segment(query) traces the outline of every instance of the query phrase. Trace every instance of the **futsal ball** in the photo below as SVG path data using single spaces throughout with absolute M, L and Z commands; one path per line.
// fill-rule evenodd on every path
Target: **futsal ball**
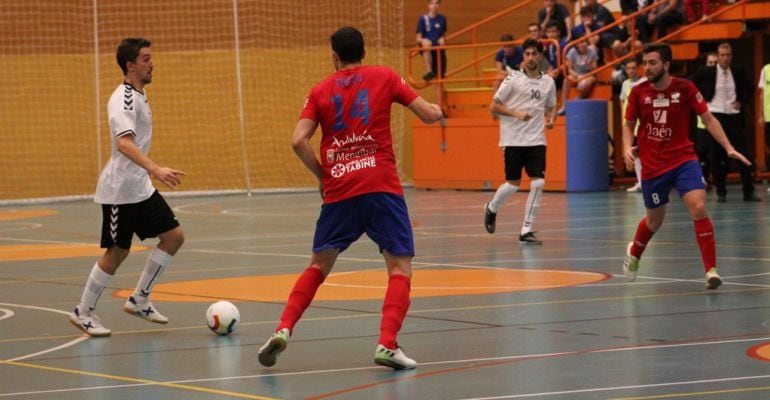
M 234 331 L 240 320 L 240 316 L 239 311 L 235 305 L 227 301 L 219 301 L 210 305 L 206 313 L 207 325 L 214 333 L 225 336 L 230 334 Z

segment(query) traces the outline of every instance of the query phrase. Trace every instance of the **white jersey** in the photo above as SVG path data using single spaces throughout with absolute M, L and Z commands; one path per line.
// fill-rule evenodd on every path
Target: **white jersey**
M 545 109 L 556 107 L 556 89 L 554 81 L 549 75 L 542 74 L 538 77 L 534 78 L 529 77 L 525 72 L 513 71 L 502 83 L 493 98 L 510 110 L 527 112 L 533 117 L 526 122 L 516 118 L 505 116 L 500 116 L 500 147 L 518 147 L 546 145 L 545 133 Z
M 111 157 L 102 171 L 99 178 L 94 201 L 101 204 L 131 204 L 138 203 L 150 197 L 155 190 L 147 171 L 118 151 L 117 146 L 117 138 L 126 135 L 133 135 L 134 142 L 143 154 L 149 153 L 152 134 L 152 114 L 145 94 L 127 83 L 123 83 L 117 87 L 111 96 L 107 106 L 111 139 Z

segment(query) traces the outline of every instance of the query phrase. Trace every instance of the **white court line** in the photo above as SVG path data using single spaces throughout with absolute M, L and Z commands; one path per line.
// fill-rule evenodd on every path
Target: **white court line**
M 765 341 L 769 341 L 770 337 L 748 339 L 739 339 L 663 345 L 655 345 L 589 350 L 509 356 L 426 362 L 420 362 L 420 366 L 431 366 L 490 362 L 501 361 L 514 361 L 520 359 L 539 359 L 553 357 L 634 351 L 654 350 L 668 348 L 707 346 L 723 344 Z M 770 378 L 770 375 L 749 376 L 673 382 L 666 382 L 654 384 L 595 388 L 556 392 L 547 392 L 480 398 L 475 398 L 474 400 L 508 399 L 515 398 L 551 396 L 550 395 L 622 390 L 651 387 L 659 387 L 679 385 L 689 385 L 714 382 L 724 382 Z M 180 384 L 227 381 L 271 377 L 294 376 L 339 373 L 346 373 L 355 371 L 382 370 L 379 366 L 366 367 L 346 368 L 278 373 L 258 374 L 227 377 L 194 379 L 171 381 L 163 381 L 163 383 Z M 125 384 L 94 387 L 87 387 L 11 393 L 1 393 L 0 397 L 85 391 L 101 389 L 117 389 L 129 387 L 148 386 L 152 384 Z M 413 374 L 419 374 L 418 370 Z M 410 376 L 404 379 L 412 379 Z
M 11 310 L 5 309 L 0 309 L 0 313 L 1 312 L 4 314 L 0 316 L 0 320 L 1 320 L 12 317 L 14 314 L 15 313 Z
M 721 378 L 701 380 L 672 382 L 654 384 L 621 386 L 584 389 L 525 394 L 475 398 L 465 398 L 460 400 L 493 400 L 537 397 L 595 392 L 624 390 L 633 389 L 640 389 L 658 387 L 678 386 L 702 384 L 707 383 L 715 383 L 764 379 L 770 378 L 770 375 L 758 375 L 756 376 L 748 376 L 728 378 Z
M 88 335 L 84 333 L 82 336 L 61 345 L 50 348 L 34 353 L 21 356 L 6 360 L 0 360 L 0 365 L 8 361 L 18 361 L 53 352 L 69 347 L 88 339 Z M 0 303 L 0 306 L 14 307 L 30 309 L 34 310 L 51 312 L 69 316 L 70 313 L 65 311 L 49 308 L 36 306 L 24 305 L 9 303 Z M 13 315 L 12 311 L 10 315 Z

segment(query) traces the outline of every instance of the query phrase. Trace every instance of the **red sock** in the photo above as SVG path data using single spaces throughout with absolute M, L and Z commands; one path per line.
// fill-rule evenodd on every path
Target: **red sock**
M 714 232 L 712 223 L 708 217 L 694 221 L 695 230 L 697 243 L 700 249 L 705 271 L 708 272 L 711 268 L 716 266 L 715 243 Z
M 318 288 L 323 282 L 325 278 L 322 272 L 317 268 L 311 266 L 304 271 L 296 281 L 290 294 L 286 305 L 281 316 L 281 322 L 275 331 L 287 328 L 292 332 L 295 325 L 312 301 Z
M 382 309 L 382 317 L 380 329 L 380 336 L 379 343 L 390 349 L 397 349 L 396 337 L 401 328 L 410 304 L 410 278 L 404 275 L 395 274 L 390 277 Z
M 651 231 L 648 226 L 646 216 L 640 222 L 637 228 L 634 239 L 631 249 L 630 253 L 635 257 L 640 258 L 645 249 L 647 244 L 651 239 L 655 232 Z

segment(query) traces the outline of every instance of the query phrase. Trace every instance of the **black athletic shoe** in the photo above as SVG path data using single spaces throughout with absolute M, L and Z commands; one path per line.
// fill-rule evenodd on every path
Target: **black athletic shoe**
M 423 76 L 423 80 L 428 81 L 432 80 L 436 78 L 436 76 L 435 72 L 431 71 L 427 71 Z
M 489 203 L 485 203 L 484 207 L 485 209 L 485 213 L 484 224 L 487 232 L 491 234 L 495 232 L 496 222 L 496 213 L 491 212 L 488 207 Z
M 529 232 L 527 233 L 519 236 L 519 244 L 538 245 L 542 245 L 542 241 L 537 238 L 534 234 L 534 232 Z

